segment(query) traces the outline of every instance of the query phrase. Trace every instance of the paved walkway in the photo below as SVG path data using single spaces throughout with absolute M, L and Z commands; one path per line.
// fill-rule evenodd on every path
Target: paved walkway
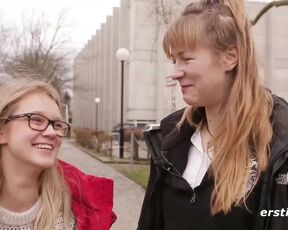
M 65 140 L 62 145 L 60 153 L 59 158 L 77 167 L 87 174 L 91 174 L 96 175 L 102 177 L 112 178 L 114 181 L 114 211 L 117 215 L 117 221 L 113 225 L 111 229 L 114 230 L 136 230 L 138 220 L 145 191 L 144 189 L 136 184 L 113 169 L 106 165 L 100 162 L 86 153 L 79 149 L 69 140 Z

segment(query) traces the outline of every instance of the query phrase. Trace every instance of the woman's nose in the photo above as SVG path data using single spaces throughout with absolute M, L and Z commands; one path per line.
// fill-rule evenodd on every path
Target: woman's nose
M 53 124 L 49 124 L 48 126 L 42 133 L 43 136 L 56 136 L 57 134 L 55 130 L 52 125 Z
M 174 80 L 178 80 L 182 78 L 183 76 L 184 78 L 184 71 L 182 70 L 178 71 L 176 71 L 171 74 L 171 78 Z

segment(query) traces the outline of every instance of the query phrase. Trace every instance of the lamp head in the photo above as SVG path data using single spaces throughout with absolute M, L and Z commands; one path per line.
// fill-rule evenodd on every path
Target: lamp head
M 129 50 L 125 48 L 119 48 L 116 53 L 116 56 L 118 60 L 123 61 L 127 61 L 129 58 L 129 54 L 130 56 Z
M 99 104 L 101 100 L 99 99 L 101 98 L 97 97 L 95 99 L 95 103 L 98 104 Z

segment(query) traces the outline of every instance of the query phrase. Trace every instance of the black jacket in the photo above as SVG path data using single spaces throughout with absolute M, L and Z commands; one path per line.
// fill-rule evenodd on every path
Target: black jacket
M 262 175 L 259 192 L 257 195 L 258 211 L 254 214 L 255 226 L 246 230 L 277 230 L 288 229 L 288 137 L 288 103 L 279 97 L 273 95 L 273 112 L 271 117 L 271 121 L 273 126 L 273 137 L 270 148 L 271 154 L 268 168 Z M 151 163 L 150 176 L 144 200 L 138 225 L 138 230 L 163 230 L 163 214 L 162 210 L 163 204 L 161 205 L 163 184 L 169 175 L 181 175 L 186 167 L 188 154 L 178 159 L 172 158 L 179 154 L 169 154 L 169 152 L 188 153 L 188 149 L 191 143 L 190 138 L 195 130 L 186 122 L 178 132 L 176 126 L 182 116 L 184 110 L 182 109 L 168 116 L 161 121 L 161 152 L 151 154 Z M 172 162 L 177 162 L 177 166 L 170 163 Z M 176 230 L 183 230 L 180 226 Z M 196 115 L 193 119 L 198 119 Z

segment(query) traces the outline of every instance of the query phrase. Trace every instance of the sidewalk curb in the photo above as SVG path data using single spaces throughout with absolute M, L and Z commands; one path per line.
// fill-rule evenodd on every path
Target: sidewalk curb
M 71 139 L 67 139 L 69 140 L 65 140 L 69 143 L 72 144 L 72 145 L 85 153 L 86 153 L 100 162 L 104 164 L 103 165 L 111 170 L 119 176 L 126 180 L 126 181 L 130 181 L 129 182 L 134 184 L 135 185 L 141 190 L 145 192 L 146 190 L 140 185 L 135 182 L 118 171 L 113 168 L 109 166 L 104 162 L 100 160 L 98 160 L 98 158 L 92 153 L 88 151 L 77 143 Z
M 150 164 L 150 160 L 144 161 L 146 160 L 141 160 L 137 161 L 128 159 L 119 160 L 121 159 L 112 159 L 109 157 L 104 157 L 107 158 L 108 159 L 104 159 L 103 158 L 98 156 L 92 152 L 82 146 L 75 141 L 71 140 L 68 141 L 76 147 L 80 149 L 84 152 L 88 154 L 99 161 L 106 164 L 106 163 L 109 164 L 133 164 L 148 165 Z

